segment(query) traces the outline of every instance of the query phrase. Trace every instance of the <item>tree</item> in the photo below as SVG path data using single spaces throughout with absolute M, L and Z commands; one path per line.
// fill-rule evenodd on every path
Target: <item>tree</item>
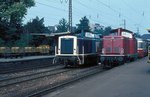
M 35 17 L 37 18 L 31 20 L 28 22 L 27 23 L 24 27 L 25 31 L 29 33 L 50 33 L 49 29 L 47 28 L 49 27 L 45 27 L 44 22 L 44 18 L 39 19 L 39 17 Z
M 109 26 L 104 28 L 99 29 L 95 29 L 94 32 L 97 34 L 99 34 L 103 36 L 109 35 L 111 30 L 113 29 Z
M 5 45 L 4 41 L 0 38 L 0 47 L 4 47 Z
M 109 35 L 111 30 L 113 29 L 109 26 L 107 27 L 105 27 L 103 34 L 103 36 Z
M 57 31 L 55 32 L 67 32 L 69 26 L 67 20 L 66 21 L 63 17 L 59 22 L 59 24 L 57 26 Z
M 44 24 L 44 18 L 39 19 L 39 17 L 35 17 L 37 18 L 31 20 L 28 22 L 27 23 L 24 27 L 25 31 L 25 33 L 30 33 L 28 34 L 33 33 L 50 33 L 50 29 L 49 31 L 48 26 L 47 28 Z M 34 46 L 38 46 L 42 44 L 46 41 L 48 40 L 44 37 L 42 36 L 33 36 L 29 43 Z
M 98 34 L 103 35 L 104 31 L 104 29 L 103 28 L 99 29 L 96 28 L 94 31 L 94 33 Z
M 21 36 L 19 40 L 17 40 L 15 44 L 17 45 L 15 46 L 24 47 L 29 46 L 30 45 L 33 38 L 32 35 L 31 35 L 27 33 L 23 33 L 22 35 L 21 33 Z
M 23 32 L 22 21 L 23 17 L 26 15 L 27 11 L 27 9 L 35 5 L 35 4 L 34 0 L 1 0 L 0 5 L 0 38 L 6 42 L 4 43 L 8 46 L 12 46 L 15 42 L 17 40 L 20 38 L 20 34 Z
M 90 29 L 89 22 L 89 18 L 88 20 L 86 16 L 85 16 L 80 20 L 80 24 L 77 24 L 77 31 L 81 32 L 82 31 L 92 31 Z

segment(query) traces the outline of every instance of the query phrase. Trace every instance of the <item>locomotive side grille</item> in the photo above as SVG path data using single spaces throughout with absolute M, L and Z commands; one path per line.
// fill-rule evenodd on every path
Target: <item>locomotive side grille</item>
M 111 48 L 109 47 L 106 48 L 106 53 L 111 53 Z
M 119 53 L 119 47 L 115 47 L 114 49 L 114 53 Z

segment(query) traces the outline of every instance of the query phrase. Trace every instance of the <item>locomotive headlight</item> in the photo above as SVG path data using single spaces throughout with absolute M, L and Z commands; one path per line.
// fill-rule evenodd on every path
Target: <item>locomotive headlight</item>
M 76 54 L 76 49 L 74 49 L 74 54 Z
M 60 49 L 58 49 L 58 53 L 60 54 Z

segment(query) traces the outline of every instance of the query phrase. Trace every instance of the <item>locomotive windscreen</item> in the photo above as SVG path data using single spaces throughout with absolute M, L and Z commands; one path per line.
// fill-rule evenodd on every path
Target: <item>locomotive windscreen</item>
M 138 48 L 144 48 L 144 43 L 142 42 L 138 42 Z
M 61 54 L 73 54 L 73 47 L 74 43 L 73 42 L 73 38 L 62 38 L 61 41 Z

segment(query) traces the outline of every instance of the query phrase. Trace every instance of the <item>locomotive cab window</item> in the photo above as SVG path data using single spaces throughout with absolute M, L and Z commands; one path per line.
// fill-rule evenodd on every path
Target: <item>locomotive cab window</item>
M 73 54 L 73 47 L 74 43 L 73 42 L 73 38 L 62 38 L 61 41 L 61 53 L 64 54 Z
M 132 34 L 128 32 L 122 32 L 122 36 L 129 38 L 132 38 Z
M 119 36 L 118 32 L 114 32 L 109 35 L 111 36 Z
M 140 42 L 138 44 L 138 48 L 144 48 L 144 43 Z

